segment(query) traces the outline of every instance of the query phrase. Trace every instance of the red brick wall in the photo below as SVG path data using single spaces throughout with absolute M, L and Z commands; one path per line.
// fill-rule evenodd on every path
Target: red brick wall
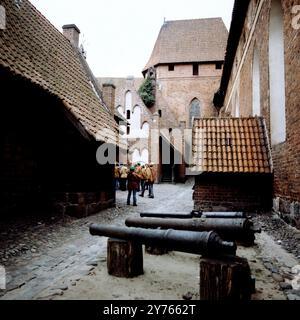
M 284 27 L 285 67 L 286 132 L 286 141 L 272 147 L 272 154 L 274 165 L 274 204 L 273 209 L 277 212 L 289 222 L 300 227 L 300 132 L 300 110 L 299 106 L 300 96 L 300 61 L 299 57 L 300 37 L 300 29 L 293 28 L 291 20 L 297 16 L 292 13 L 292 6 L 300 4 L 297 0 L 282 0 Z M 244 36 L 241 37 L 234 64 L 235 66 L 232 71 L 231 77 L 225 99 L 224 110 L 227 105 L 227 110 L 233 114 L 233 110 L 231 94 L 235 89 L 233 87 L 233 81 L 237 73 L 237 68 L 241 62 L 241 58 L 245 49 L 244 40 L 250 39 L 250 44 L 246 56 L 245 60 L 242 65 L 240 75 L 240 86 L 239 90 L 240 98 L 240 116 L 249 116 L 252 112 L 252 65 L 255 47 L 258 53 L 260 69 L 260 90 L 261 114 L 265 117 L 267 126 L 270 134 L 270 112 L 269 81 L 269 50 L 268 46 L 269 32 L 269 20 L 270 16 L 271 0 L 265 0 L 251 39 L 250 38 L 250 30 L 253 24 L 253 20 L 259 1 L 251 0 L 243 32 Z
M 160 128 L 179 128 L 181 121 L 186 123 L 187 128 L 188 127 L 189 117 L 189 110 L 191 101 L 196 97 L 200 102 L 201 116 L 204 117 L 216 116 L 216 110 L 213 105 L 213 96 L 217 89 L 220 81 L 222 70 L 216 68 L 215 64 L 199 64 L 199 76 L 193 76 L 192 71 L 192 64 L 180 65 L 175 65 L 175 71 L 168 71 L 168 66 L 161 65 L 156 68 L 157 75 L 156 82 L 156 101 L 153 110 L 162 110 L 162 116 L 160 119 Z
M 52 196 L 53 209 L 59 213 L 64 214 L 75 217 L 84 217 L 95 213 L 112 206 L 114 203 L 113 199 L 109 197 L 109 194 L 105 191 L 100 191 L 96 192 L 71 192 L 53 193 Z
M 195 183 L 193 197 L 195 210 L 208 211 L 241 211 L 250 212 L 270 210 L 272 203 L 271 182 L 271 175 L 228 174 L 211 174 L 207 173 L 195 177 Z
M 285 69 L 285 78 L 286 82 L 285 86 L 286 94 L 286 120 L 287 136 L 285 142 L 273 147 L 273 158 L 275 171 L 274 174 L 274 188 L 275 194 L 274 209 L 279 212 L 289 222 L 300 227 L 300 212 L 299 208 L 300 202 L 300 111 L 299 106 L 300 96 L 300 61 L 299 57 L 300 37 L 300 29 L 296 30 L 291 26 L 292 18 L 296 16 L 291 11 L 292 5 L 299 5 L 299 1 L 282 1 L 284 13 Z M 279 206 L 276 205 L 279 201 Z

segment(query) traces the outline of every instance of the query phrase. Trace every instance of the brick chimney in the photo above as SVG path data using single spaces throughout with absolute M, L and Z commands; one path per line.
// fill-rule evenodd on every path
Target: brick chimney
M 108 108 L 110 108 L 110 109 L 114 115 L 115 109 L 115 90 L 116 88 L 113 84 L 109 83 L 104 83 L 102 86 L 102 91 L 103 99 Z
M 79 37 L 80 31 L 78 27 L 74 24 L 67 24 L 69 25 L 65 25 L 61 28 L 63 29 L 63 34 L 71 43 L 74 47 L 78 48 L 79 46 Z

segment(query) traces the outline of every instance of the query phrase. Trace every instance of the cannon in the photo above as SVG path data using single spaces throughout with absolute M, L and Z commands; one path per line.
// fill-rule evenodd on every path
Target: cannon
M 189 213 L 175 213 L 177 212 L 171 213 L 162 213 L 148 212 L 144 212 L 140 213 L 140 217 L 165 218 L 170 218 L 187 219 L 204 217 L 207 218 L 246 218 L 246 214 L 242 212 L 206 212 L 196 211 L 194 210 Z
M 202 213 L 201 217 L 206 218 L 241 218 L 250 218 L 250 216 L 247 217 L 245 213 L 243 212 L 202 212 Z
M 185 230 L 192 231 L 215 231 L 223 240 L 232 241 L 239 240 L 246 245 L 252 244 L 255 238 L 254 233 L 262 231 L 253 225 L 253 222 L 245 218 L 235 218 L 233 219 L 225 218 L 205 219 L 207 218 L 185 219 L 176 219 L 154 218 L 147 218 L 131 217 L 124 220 L 127 227 L 138 227 L 154 229 L 158 228 L 163 229 Z
M 139 243 L 151 246 L 163 247 L 171 250 L 195 254 L 210 256 L 225 256 L 227 255 L 234 256 L 237 248 L 235 242 L 231 242 L 223 241 L 216 232 L 212 231 L 197 232 L 193 231 L 171 230 L 173 229 L 163 230 L 150 230 L 142 228 L 130 228 L 96 224 L 92 224 L 89 228 L 90 234 L 93 235 L 110 237 Z
M 193 211 L 189 213 L 175 213 L 177 212 L 171 213 L 162 213 L 148 212 L 144 212 L 140 213 L 140 217 L 144 217 L 163 218 L 173 218 L 184 219 L 188 219 L 192 218 L 201 217 L 201 212 Z

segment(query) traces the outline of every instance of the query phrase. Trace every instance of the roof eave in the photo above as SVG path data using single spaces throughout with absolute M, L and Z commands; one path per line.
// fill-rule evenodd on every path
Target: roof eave
M 228 37 L 225 57 L 223 70 L 221 80 L 220 86 L 214 97 L 214 105 L 219 109 L 223 106 L 233 65 L 240 38 L 241 36 L 250 0 L 238 1 L 240 0 L 235 0 L 232 14 L 232 18 Z
M 200 60 L 182 61 L 178 61 L 172 62 L 174 61 L 166 62 L 159 62 L 151 66 L 147 66 L 143 69 L 142 74 L 145 75 L 150 68 L 153 67 L 155 68 L 159 66 L 166 65 L 171 65 L 169 64 L 178 65 L 182 65 L 198 63 L 201 64 L 205 64 L 221 62 L 224 63 L 224 58 L 222 59 L 204 60 Z

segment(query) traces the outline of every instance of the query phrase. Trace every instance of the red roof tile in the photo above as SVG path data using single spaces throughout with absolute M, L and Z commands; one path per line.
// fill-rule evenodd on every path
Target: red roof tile
M 57 96 L 64 104 L 69 111 L 74 115 L 85 130 L 91 135 L 104 142 L 108 136 L 115 142 L 114 134 L 110 135 L 106 129 L 116 130 L 117 126 L 110 113 L 94 89 L 84 66 L 82 62 L 79 50 L 73 47 L 67 38 L 60 32 L 27 0 L 23 0 L 18 8 L 14 1 L 8 0 L 4 0 L 0 2 L 6 11 L 6 29 L 0 31 L 0 66 L 7 68 L 12 72 L 23 77 L 40 86 L 48 92 Z
M 272 167 L 271 154 L 264 119 L 261 117 L 253 118 L 209 118 L 195 119 L 193 127 L 193 164 L 190 169 L 196 172 L 253 172 L 268 173 L 272 172 Z

